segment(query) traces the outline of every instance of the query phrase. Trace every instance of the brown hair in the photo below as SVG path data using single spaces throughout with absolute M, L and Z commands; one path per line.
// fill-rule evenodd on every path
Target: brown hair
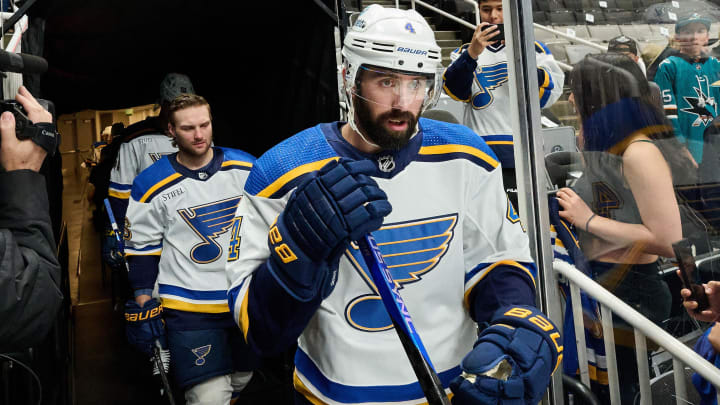
M 194 94 L 184 94 L 179 95 L 169 103 L 167 110 L 167 115 L 168 121 L 171 125 L 175 126 L 174 117 L 174 113 L 177 111 L 193 107 L 200 106 L 206 106 L 211 119 L 212 119 L 211 109 L 209 103 L 201 96 Z

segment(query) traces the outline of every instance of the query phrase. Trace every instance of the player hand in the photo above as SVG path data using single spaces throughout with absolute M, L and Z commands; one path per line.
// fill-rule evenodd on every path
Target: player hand
M 300 184 L 292 194 L 284 210 L 270 230 L 268 237 L 270 260 L 268 268 L 287 292 L 302 302 L 307 302 L 321 293 L 326 298 L 334 286 L 339 258 L 346 248 L 347 243 L 380 228 L 384 218 L 392 209 L 386 195 L 369 175 L 375 172 L 375 164 L 369 160 L 357 161 L 342 159 L 327 164 Z
M 125 305 L 126 335 L 131 346 L 149 356 L 153 356 L 153 348 L 156 340 L 158 340 L 163 348 L 167 348 L 167 342 L 166 333 L 162 316 L 162 307 L 160 303 L 157 299 L 151 299 L 141 306 L 134 300 L 128 300 Z
M 116 237 L 114 232 L 110 229 L 105 231 L 102 241 L 102 257 L 106 264 L 114 268 L 121 268 L 124 264 L 124 258 Z
M 583 231 L 587 221 L 593 214 L 592 210 L 589 207 L 572 189 L 566 187 L 561 189 L 556 193 L 556 197 L 560 206 L 561 210 L 558 212 L 561 218 L 578 227 L 582 227 Z
M 487 46 L 495 42 L 492 38 L 496 37 L 499 33 L 497 26 L 493 26 L 483 31 L 484 27 L 493 25 L 483 21 L 481 24 L 477 26 L 474 33 L 470 44 L 467 49 L 468 55 L 474 59 L 477 59 L 480 54 L 484 51 Z
M 707 322 L 712 322 L 717 320 L 720 315 L 720 281 L 711 281 L 701 287 L 705 289 L 705 290 L 710 306 L 706 309 L 698 313 L 694 311 L 697 308 L 698 304 L 695 300 L 689 300 L 691 293 L 690 289 L 683 288 L 680 292 L 683 299 L 683 305 L 690 316 L 700 321 Z M 679 278 L 680 276 L 679 269 L 676 272 Z
M 460 362 L 464 374 L 452 381 L 450 387 L 454 393 L 453 404 L 476 404 L 481 403 L 504 404 L 539 404 L 549 384 L 551 376 L 562 358 L 561 338 L 558 330 L 552 322 L 535 308 L 527 306 L 506 307 L 498 311 L 493 318 L 492 325 L 481 333 L 473 350 Z

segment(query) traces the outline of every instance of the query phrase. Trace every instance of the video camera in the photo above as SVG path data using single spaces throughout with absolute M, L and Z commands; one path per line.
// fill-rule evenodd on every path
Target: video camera
M 54 123 L 38 123 L 34 123 L 29 119 L 23 106 L 17 100 L 0 100 L 0 114 L 6 111 L 11 112 L 15 118 L 15 127 L 16 137 L 20 140 L 30 139 L 44 149 L 49 156 L 53 156 L 60 141 L 60 136 Z M 52 114 L 54 122 L 55 120 L 54 106 L 52 102 L 42 99 L 36 99 L 42 106 Z

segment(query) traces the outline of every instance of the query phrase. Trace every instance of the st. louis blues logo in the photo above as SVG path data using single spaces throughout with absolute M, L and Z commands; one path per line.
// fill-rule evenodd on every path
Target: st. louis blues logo
M 474 109 L 483 109 L 487 107 L 493 102 L 494 98 L 491 91 L 508 81 L 508 72 L 507 63 L 504 62 L 493 65 L 485 66 L 481 66 L 480 69 L 475 71 L 475 82 L 480 90 L 472 95 L 472 104 Z
M 420 280 L 422 276 L 435 268 L 447 251 L 454 234 L 454 229 L 457 222 L 457 213 L 443 216 L 384 225 L 381 229 L 372 233 L 395 282 L 399 290 L 406 285 Z M 345 311 L 346 319 L 351 326 L 357 329 L 370 332 L 383 331 L 392 328 L 392 322 L 383 304 L 367 267 L 357 246 L 352 244 L 345 254 L 354 267 L 370 288 L 371 293 L 356 297 L 347 304 Z
M 198 358 L 195 361 L 195 365 L 199 366 L 203 366 L 206 362 L 205 357 L 210 353 L 212 346 L 213 345 L 206 345 L 204 346 L 199 347 L 192 349 L 191 348 L 192 353 Z
M 185 209 L 178 210 L 178 214 L 192 229 L 202 241 L 193 247 L 190 253 L 191 259 L 197 263 L 203 264 L 212 262 L 221 257 L 223 253 L 223 249 L 216 240 L 221 235 L 228 231 L 232 225 L 236 209 L 242 197 L 238 196 L 227 199 Z
M 153 162 L 160 160 L 163 156 L 171 154 L 169 153 L 161 153 L 151 152 L 153 153 L 148 153 L 148 155 L 152 161 Z

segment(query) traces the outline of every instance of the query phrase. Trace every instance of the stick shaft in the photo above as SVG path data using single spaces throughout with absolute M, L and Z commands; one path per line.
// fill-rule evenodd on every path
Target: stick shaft
M 397 289 L 396 285 L 373 237 L 368 234 L 358 241 L 362 255 L 369 269 L 375 285 L 388 312 L 408 358 L 418 379 L 418 381 L 429 404 L 450 404 L 443 387 L 413 323 L 406 306 Z

